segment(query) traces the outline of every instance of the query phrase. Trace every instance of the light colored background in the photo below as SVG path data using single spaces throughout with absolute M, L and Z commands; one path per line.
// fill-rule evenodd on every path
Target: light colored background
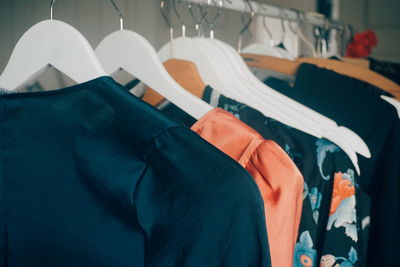
M 118 17 L 109 0 L 57 0 L 54 7 L 54 18 L 69 23 L 81 32 L 88 40 L 91 45 L 95 48 L 103 38 L 110 33 L 119 29 L 119 22 Z M 49 17 L 49 8 L 50 0 L 0 0 L 0 72 L 4 69 L 13 48 L 22 34 L 34 24 Z M 169 35 L 168 28 L 160 13 L 160 0 L 114 0 L 124 14 L 125 28 L 137 32 L 146 38 L 157 50 L 169 41 Z M 216 38 L 220 39 L 236 47 L 239 33 L 243 25 L 241 20 L 240 13 L 232 11 L 224 11 L 216 22 L 215 31 Z M 72 81 L 54 69 L 50 69 L 39 77 L 38 81 L 44 90 L 62 87 L 72 84 Z M 302 8 L 309 11 L 315 10 L 314 0 L 286 0 L 282 1 L 276 0 L 267 3 L 278 3 L 285 7 L 291 7 Z M 179 4 L 179 11 L 187 26 L 187 36 L 195 36 L 194 23 L 185 4 Z M 274 34 L 274 38 L 280 40 L 281 36 L 279 20 L 271 19 L 271 25 L 270 29 Z M 170 16 L 175 27 L 175 37 L 181 34 L 178 20 L 170 9 Z M 130 77 L 123 74 L 115 78 L 122 82 L 127 81 Z M 246 34 L 244 40 L 244 44 L 249 43 L 250 35 Z M 286 38 L 287 46 L 292 47 L 291 38 Z
M 379 39 L 379 45 L 374 51 L 373 57 L 400 62 L 400 0 L 340 0 L 340 19 L 353 24 L 356 29 L 363 30 L 367 28 L 372 28 L 377 32 Z M 75 27 L 89 40 L 90 44 L 94 47 L 108 34 L 118 29 L 119 23 L 117 15 L 108 0 L 56 0 L 53 18 L 65 21 Z M 2 71 L 17 41 L 26 30 L 35 23 L 49 18 L 49 0 L 0 0 L 0 71 Z M 159 0 L 115 0 L 124 14 L 125 20 L 125 28 L 133 30 L 142 35 L 157 49 L 167 42 L 169 38 L 167 26 L 160 14 Z M 218 20 L 215 27 L 216 37 L 236 47 L 239 32 L 242 27 L 240 13 L 232 11 L 224 11 L 222 15 Z M 259 0 L 260 3 L 277 4 L 284 7 L 299 9 L 305 11 L 316 11 L 316 0 Z M 194 35 L 193 22 L 185 6 L 181 5 L 179 9 L 187 25 L 188 31 L 188 36 Z M 273 33 L 274 39 L 278 40 L 282 37 L 279 20 L 269 18 L 268 23 L 270 29 Z M 291 37 L 287 36 L 285 41 L 290 50 L 294 44 Z M 173 15 L 176 28 L 176 35 L 179 35 L 178 21 Z M 60 86 L 65 84 L 57 84 L 50 82 L 46 87 Z M 245 44 L 251 41 L 250 35 L 246 34 Z M 48 80 L 46 75 L 42 80 Z
M 96 46 L 106 35 L 118 29 L 119 24 L 117 15 L 108 0 L 57 0 L 55 4 L 54 14 L 54 18 L 65 21 L 79 30 L 89 41 L 92 46 Z M 49 0 L 0 0 L 0 70 L 2 70 L 11 53 L 12 49 L 22 34 L 33 24 L 45 19 L 49 18 Z M 123 12 L 125 19 L 125 28 L 133 30 L 144 36 L 157 49 L 168 41 L 168 30 L 166 25 L 160 14 L 159 0 L 114 0 Z M 238 34 L 242 26 L 239 12 L 225 11 L 217 21 L 215 30 L 217 38 L 236 46 Z M 265 1 L 260 2 L 277 3 L 283 6 L 305 9 L 306 10 L 315 10 L 315 4 L 313 0 L 283 0 Z M 194 25 L 187 11 L 181 8 L 185 21 L 188 25 L 189 36 Z M 177 25 L 176 19 L 174 24 Z
M 378 59 L 387 60 L 395 62 L 400 62 L 400 0 L 340 0 L 340 18 L 344 21 L 349 23 L 354 26 L 357 30 L 361 31 L 365 29 L 373 29 L 377 35 L 379 40 L 378 45 L 374 50 L 372 56 Z

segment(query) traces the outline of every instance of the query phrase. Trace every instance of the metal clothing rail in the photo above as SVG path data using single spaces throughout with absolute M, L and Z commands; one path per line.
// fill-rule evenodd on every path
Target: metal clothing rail
M 282 18 L 288 21 L 295 21 L 297 22 L 301 20 L 303 23 L 310 24 L 316 26 L 332 28 L 336 29 L 345 30 L 347 26 L 345 23 L 339 21 L 333 20 L 329 20 L 320 14 L 314 13 L 305 13 L 301 11 L 297 11 L 292 9 L 283 8 L 276 6 L 258 3 L 259 2 L 250 1 L 253 11 L 255 15 L 277 18 Z M 236 11 L 250 13 L 251 11 L 250 7 L 248 2 L 243 0 L 223 0 L 223 8 Z M 219 5 L 220 0 L 181 0 L 184 2 L 198 4 L 209 4 L 215 6 Z

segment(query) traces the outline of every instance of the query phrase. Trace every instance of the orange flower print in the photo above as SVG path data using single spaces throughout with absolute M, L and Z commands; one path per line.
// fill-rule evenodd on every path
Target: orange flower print
M 308 267 L 312 267 L 313 265 L 313 260 L 310 256 L 306 255 L 301 255 L 300 257 L 300 261 L 303 266 Z
M 330 231 L 333 226 L 337 228 L 341 227 L 345 227 L 345 234 L 357 243 L 358 237 L 356 223 L 356 200 L 355 196 L 354 175 L 354 171 L 350 169 L 344 173 L 339 172 L 334 174 L 334 186 L 332 196 L 332 200 L 331 204 L 330 213 L 327 226 L 327 230 Z
M 344 174 L 340 172 L 336 172 L 334 176 L 334 185 L 333 189 L 331 205 L 330 210 L 330 216 L 334 214 L 339 206 L 340 204 L 343 200 L 355 195 L 355 189 L 354 185 L 351 180 L 347 179 L 344 178 Z

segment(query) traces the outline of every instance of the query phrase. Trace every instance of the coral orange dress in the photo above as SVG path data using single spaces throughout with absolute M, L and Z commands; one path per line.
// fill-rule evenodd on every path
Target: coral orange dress
M 263 198 L 272 265 L 278 267 L 292 267 L 294 248 L 298 232 L 302 208 L 303 186 L 304 181 L 302 175 L 287 154 L 274 141 L 266 140 L 254 130 L 229 113 L 217 107 L 204 116 L 196 123 L 191 128 L 206 140 L 234 159 L 239 163 L 251 174 L 258 186 Z

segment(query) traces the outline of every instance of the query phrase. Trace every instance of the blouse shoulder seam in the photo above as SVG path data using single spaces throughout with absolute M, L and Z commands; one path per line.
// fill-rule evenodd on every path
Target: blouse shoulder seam
M 146 159 L 149 154 L 155 149 L 154 143 L 162 136 L 168 132 L 169 132 L 174 129 L 179 128 L 185 129 L 186 127 L 183 125 L 175 125 L 166 128 L 148 140 L 146 147 L 147 148 L 143 154 L 143 158 Z M 146 163 L 147 165 L 147 162 Z

